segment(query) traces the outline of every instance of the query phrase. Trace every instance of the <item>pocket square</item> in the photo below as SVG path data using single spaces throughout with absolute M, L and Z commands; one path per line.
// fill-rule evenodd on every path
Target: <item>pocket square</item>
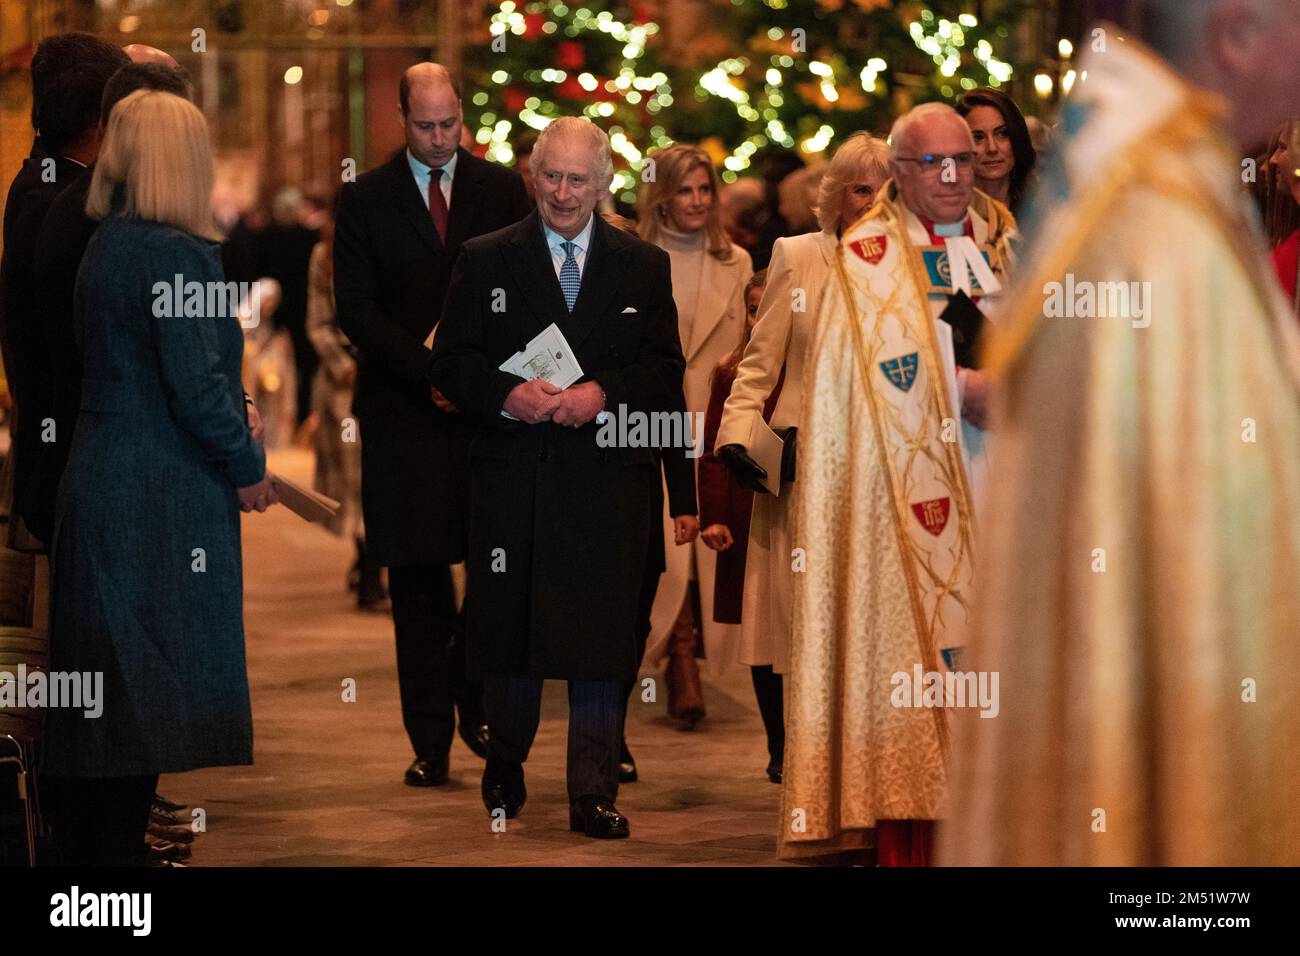
M 622 310 L 622 314 L 632 314 L 637 313 L 637 308 L 629 306 Z

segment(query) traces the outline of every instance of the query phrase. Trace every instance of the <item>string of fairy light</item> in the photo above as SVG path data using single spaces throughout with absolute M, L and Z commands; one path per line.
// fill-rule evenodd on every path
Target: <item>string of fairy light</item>
M 731 183 L 750 165 L 752 157 L 762 147 L 771 144 L 798 149 L 807 154 L 823 153 L 831 144 L 836 130 L 823 122 L 815 132 L 797 141 L 780 119 L 778 110 L 784 103 L 784 88 L 790 70 L 802 71 L 800 61 L 790 54 L 771 54 L 765 72 L 759 108 L 734 78 L 740 77 L 754 65 L 747 57 L 732 57 L 718 63 L 699 78 L 698 85 L 704 93 L 730 101 L 741 120 L 763 126 L 740 143 L 723 161 L 722 179 Z M 930 55 L 941 76 L 955 78 L 960 89 L 973 89 L 981 84 L 969 77 L 956 78 L 967 41 L 966 32 L 978 26 L 978 19 L 973 14 L 962 14 L 954 21 L 938 17 L 929 8 L 921 8 L 918 19 L 910 23 L 907 30 L 917 48 Z M 854 74 L 845 64 L 810 58 L 802 68 L 815 80 L 822 97 L 832 105 L 841 99 L 836 66 L 841 77 L 854 75 L 864 94 L 882 96 L 886 93 L 880 79 L 889 66 L 885 59 L 874 56 Z M 997 58 L 989 41 L 981 37 L 970 52 L 985 70 L 989 86 L 998 87 L 1010 81 L 1013 71 L 1012 65 Z M 767 39 L 777 43 L 787 36 L 781 28 L 773 27 L 766 32 Z M 951 99 L 957 92 L 951 84 L 940 86 L 940 94 Z
M 545 14 L 541 29 L 547 35 L 559 34 L 575 40 L 590 32 L 604 33 L 622 45 L 622 61 L 615 75 L 603 81 L 603 89 L 631 107 L 643 107 L 652 116 L 672 105 L 673 95 L 668 75 L 661 71 L 643 75 L 636 69 L 650 39 L 660 30 L 657 23 L 626 24 L 607 11 L 595 13 L 583 7 L 573 9 L 563 3 L 534 3 L 522 5 L 505 0 L 491 18 L 489 30 L 493 37 L 523 36 L 528 26 L 524 14 Z M 513 126 L 511 119 L 486 110 L 479 115 L 475 141 L 486 146 L 488 159 L 505 163 L 514 161 L 509 140 Z M 616 169 L 611 191 L 634 192 L 638 181 L 632 170 L 638 169 L 644 154 L 620 125 L 613 125 L 607 128 L 612 149 L 627 162 L 629 169 Z M 521 71 L 517 77 L 504 69 L 495 70 L 488 78 L 498 88 L 520 80 L 533 87 L 556 86 L 569 79 L 569 71 L 553 67 Z M 563 113 L 555 101 L 543 95 L 528 96 L 517 116 L 519 122 L 537 131 Z M 617 112 L 614 103 L 606 99 L 588 104 L 582 112 L 593 120 L 609 117 Z M 594 93 L 602 88 L 602 81 L 590 71 L 581 71 L 574 78 L 585 92 Z M 649 131 L 650 145 L 657 148 L 673 143 L 662 125 L 654 125 Z M 492 97 L 481 90 L 470 100 L 475 106 L 486 107 Z
M 890 67 L 884 58 L 873 55 L 857 70 L 841 58 L 805 58 L 778 51 L 767 58 L 761 91 L 752 98 L 740 79 L 757 64 L 746 55 L 721 60 L 696 79 L 697 95 L 725 99 L 754 131 L 723 158 L 722 180 L 733 183 L 763 146 L 777 145 L 815 155 L 829 149 L 836 131 L 825 122 L 799 140 L 786 126 L 779 115 L 792 82 L 814 82 L 823 99 L 832 106 L 841 100 L 842 83 L 856 83 L 867 96 L 884 97 L 887 93 L 882 77 Z M 602 80 L 587 69 L 573 77 L 587 94 L 604 90 L 631 108 L 642 108 L 653 117 L 674 103 L 671 80 L 662 70 L 643 75 L 638 68 L 648 43 L 659 31 L 658 23 L 624 23 L 611 13 L 549 2 L 520 3 L 504 0 L 489 21 L 492 38 L 523 36 L 528 28 L 527 16 L 542 16 L 542 34 L 579 39 L 592 32 L 605 34 L 622 45 L 622 58 L 615 75 Z M 968 45 L 968 33 L 980 24 L 975 16 L 965 12 L 952 21 L 921 7 L 917 19 L 908 24 L 908 33 L 917 48 L 931 57 L 941 77 L 953 79 L 955 84 L 942 83 L 938 91 L 947 98 L 982 84 L 968 76 L 958 77 L 967 49 L 986 74 L 986 84 L 997 88 L 1011 81 L 1013 66 L 995 56 L 992 44 L 983 37 Z M 493 97 L 484 90 L 473 95 L 471 102 L 481 108 L 475 136 L 492 161 L 513 163 L 510 141 L 515 121 L 538 131 L 562 113 L 562 108 L 544 92 L 570 80 L 570 72 L 555 65 L 537 69 L 494 70 L 488 79 L 497 88 L 520 82 L 541 93 L 527 97 L 515 118 L 499 115 L 487 108 Z M 639 183 L 635 174 L 644 155 L 619 124 L 608 127 L 612 150 L 624 159 L 628 168 L 616 170 L 611 190 L 630 199 Z M 608 119 L 619 110 L 613 101 L 607 99 L 590 102 L 582 111 L 591 119 Z M 648 130 L 648 148 L 660 148 L 674 142 L 663 125 L 655 124 Z M 788 36 L 781 27 L 768 28 L 765 38 L 777 44 Z M 769 6 L 784 5 L 783 0 L 765 0 Z

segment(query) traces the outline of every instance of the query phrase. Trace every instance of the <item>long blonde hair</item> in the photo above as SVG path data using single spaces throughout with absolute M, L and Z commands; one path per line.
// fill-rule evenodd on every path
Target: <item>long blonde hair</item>
M 655 151 L 650 158 L 654 164 L 655 177 L 643 186 L 637 202 L 640 238 L 657 245 L 667 216 L 667 207 L 686 177 L 698 167 L 706 170 L 714 197 L 705 225 L 706 245 L 709 253 L 721 261 L 729 261 L 732 256 L 732 245 L 722 224 L 719 181 L 712 160 L 704 150 L 692 144 L 680 143 Z
M 153 90 L 139 90 L 122 99 L 112 110 L 94 170 L 85 210 L 92 219 L 104 219 L 110 212 L 115 188 L 124 188 L 124 216 L 163 223 L 204 238 L 220 239 L 211 204 L 213 165 L 207 126 L 202 113 L 189 101 L 170 93 Z

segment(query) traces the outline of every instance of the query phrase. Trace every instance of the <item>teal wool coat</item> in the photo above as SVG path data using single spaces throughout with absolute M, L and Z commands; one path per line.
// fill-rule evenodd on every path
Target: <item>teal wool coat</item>
M 241 385 L 242 330 L 234 315 L 159 317 L 155 283 L 221 282 L 223 274 L 217 245 L 169 226 L 112 215 L 100 224 L 85 253 L 75 287 L 76 326 L 84 367 L 82 399 L 68 466 L 59 490 L 51 558 L 51 670 L 103 673 L 103 713 L 88 719 L 81 710 L 53 709 L 47 713 L 43 771 L 55 775 L 97 777 L 177 772 L 207 766 L 252 763 L 252 727 L 244 649 L 239 487 L 255 484 L 265 473 L 264 451 L 249 435 Z

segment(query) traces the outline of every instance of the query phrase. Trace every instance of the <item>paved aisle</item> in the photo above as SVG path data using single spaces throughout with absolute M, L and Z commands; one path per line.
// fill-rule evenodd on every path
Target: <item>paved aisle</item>
M 402 785 L 402 774 L 411 757 L 400 718 L 390 618 L 357 612 L 343 585 L 352 547 L 278 507 L 264 515 L 244 516 L 247 645 L 255 727 L 255 765 L 164 777 L 159 789 L 172 799 L 206 809 L 208 832 L 198 835 L 191 865 L 774 865 L 780 790 L 765 779 L 766 751 L 747 672 L 738 666 L 720 683 L 705 687 L 710 718 L 695 732 L 681 732 L 667 719 L 663 689 L 656 704 L 633 703 L 628 738 L 643 780 L 623 787 L 618 804 L 632 821 L 632 837 L 625 841 L 594 841 L 568 831 L 564 778 L 566 709 L 563 683 L 548 682 L 538 739 L 527 764 L 529 803 L 505 834 L 493 834 L 478 793 L 482 763 L 455 738 L 451 782 L 442 788 L 416 789 Z M 311 464 L 307 453 L 290 451 L 274 455 L 273 468 L 306 481 Z M 341 701 L 345 677 L 356 681 L 356 703 Z

